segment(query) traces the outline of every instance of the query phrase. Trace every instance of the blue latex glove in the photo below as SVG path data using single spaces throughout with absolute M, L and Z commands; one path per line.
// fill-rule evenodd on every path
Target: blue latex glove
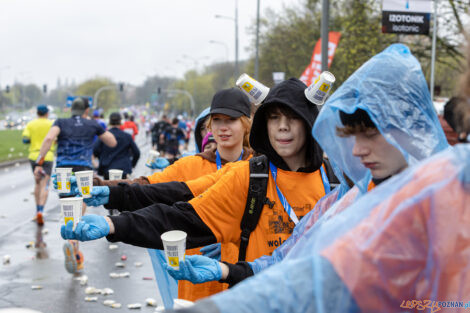
M 222 271 L 218 261 L 204 256 L 196 255 L 188 255 L 185 257 L 185 261 L 181 261 L 179 264 L 179 270 L 175 270 L 174 268 L 167 264 L 165 264 L 165 268 L 171 276 L 177 280 L 187 280 L 193 283 L 202 283 L 210 281 L 219 281 L 222 277 Z
M 84 241 L 95 240 L 103 237 L 109 235 L 110 228 L 108 223 L 103 216 L 89 214 L 82 217 L 80 221 L 77 225 L 75 231 L 73 231 L 73 222 L 69 221 L 66 225 L 61 226 L 61 235 L 63 239 L 68 239 Z
M 160 157 L 156 159 L 156 161 L 149 165 L 147 163 L 146 166 L 152 169 L 163 169 L 167 167 L 170 163 L 166 158 Z
M 216 243 L 204 247 L 200 249 L 200 251 L 203 255 L 204 256 L 220 261 L 221 261 L 221 245 L 220 243 Z
M 108 203 L 109 201 L 110 190 L 108 186 L 93 186 L 91 193 L 90 192 L 91 196 L 90 198 L 84 198 L 83 200 L 86 204 L 88 206 L 98 206 L 103 205 Z
M 71 192 L 67 194 L 62 194 L 60 195 L 69 196 L 75 196 L 79 193 L 75 175 L 70 177 L 70 181 L 71 189 L 70 187 Z M 57 176 L 55 173 L 51 175 L 51 176 L 54 189 L 56 190 L 58 189 L 57 180 Z

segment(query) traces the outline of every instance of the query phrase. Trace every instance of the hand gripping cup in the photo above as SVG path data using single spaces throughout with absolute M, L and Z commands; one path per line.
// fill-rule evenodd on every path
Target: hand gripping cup
M 71 189 L 71 187 L 70 178 L 72 174 L 72 168 L 55 168 L 57 183 L 57 189 L 59 193 L 70 193 Z
M 109 180 L 117 180 L 122 179 L 123 170 L 115 169 L 111 169 L 107 172 L 109 172 Z
M 90 192 L 93 186 L 93 171 L 78 171 L 80 172 L 75 172 L 75 174 L 79 191 L 83 198 L 90 198 L 91 196 Z
M 168 264 L 174 268 L 174 269 L 179 270 L 179 264 L 180 260 L 185 260 L 186 240 L 187 234 L 183 231 L 175 230 L 173 231 L 168 231 L 161 235 L 163 245 Z
M 69 221 L 73 221 L 73 230 L 74 230 L 82 215 L 82 210 L 83 198 L 81 197 L 73 197 L 69 198 L 63 198 L 59 199 L 60 204 L 62 213 L 64 220 L 64 224 L 66 225 Z
M 309 101 L 317 105 L 323 105 L 335 81 L 335 76 L 331 73 L 325 70 L 315 81 L 315 82 L 305 89 L 305 95 Z
M 156 160 L 160 155 L 160 153 L 154 150 L 150 150 L 149 153 L 146 163 L 149 166 L 151 166 Z
M 236 86 L 240 88 L 248 96 L 250 100 L 254 105 L 258 105 L 264 100 L 268 93 L 270 89 L 261 83 L 251 77 L 245 73 L 240 76 L 236 82 Z

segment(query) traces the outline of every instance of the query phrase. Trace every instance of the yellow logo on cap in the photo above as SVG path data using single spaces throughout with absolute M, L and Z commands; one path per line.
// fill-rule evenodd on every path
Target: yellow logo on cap
M 324 92 L 327 92 L 329 89 L 330 87 L 331 86 L 325 83 L 323 83 L 319 89 Z
M 82 187 L 82 193 L 83 195 L 87 195 L 90 194 L 90 187 L 88 186 L 84 186 L 86 187 Z
M 243 89 L 248 92 L 249 92 L 253 89 L 253 85 L 251 83 L 247 82 L 246 82 L 242 85 L 242 89 Z
M 68 221 L 72 221 L 73 223 L 73 217 L 64 217 L 65 226 L 68 222 Z
M 170 266 L 176 267 L 179 266 L 179 258 L 177 257 L 168 257 L 169 262 Z
M 58 189 L 61 190 L 62 189 L 61 184 L 61 182 L 57 182 Z

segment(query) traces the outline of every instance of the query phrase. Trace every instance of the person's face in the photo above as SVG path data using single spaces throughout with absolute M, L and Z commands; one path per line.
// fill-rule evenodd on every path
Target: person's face
M 215 142 L 211 142 L 207 144 L 204 147 L 204 152 L 207 151 L 215 149 L 217 146 L 217 144 Z
M 200 132 L 201 138 L 204 138 L 206 135 L 208 131 L 207 125 L 208 125 L 209 118 L 207 118 L 203 123 L 200 128 Z
M 407 163 L 402 154 L 399 150 L 387 141 L 377 129 L 368 129 L 367 131 L 355 134 L 355 143 L 352 151 L 353 155 L 359 158 L 361 162 L 365 167 L 370 169 L 371 173 L 374 178 L 381 179 L 397 174 L 407 167 Z
M 267 127 L 270 144 L 280 157 L 281 156 L 285 160 L 300 157 L 305 158 L 305 149 L 306 133 L 304 123 L 302 119 L 294 115 L 292 116 L 287 116 L 280 112 L 280 110 L 275 110 L 267 115 Z
M 239 145 L 243 142 L 244 132 L 243 124 L 239 118 L 235 118 L 222 114 L 212 114 L 211 131 L 213 135 L 218 147 L 230 148 Z

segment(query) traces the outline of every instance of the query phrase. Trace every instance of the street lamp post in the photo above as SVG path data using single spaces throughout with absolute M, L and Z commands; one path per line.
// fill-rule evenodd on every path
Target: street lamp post
M 215 15 L 215 18 L 219 18 L 228 19 L 234 21 L 235 27 L 235 79 L 237 79 L 239 75 L 239 66 L 238 47 L 238 0 L 235 0 L 235 17 L 232 17 L 220 15 Z
M 228 57 L 229 53 L 228 51 L 229 49 L 226 43 L 220 41 L 210 40 L 209 43 L 214 44 L 216 44 L 223 45 L 225 49 L 226 58 L 226 62 L 228 62 L 229 56 Z

